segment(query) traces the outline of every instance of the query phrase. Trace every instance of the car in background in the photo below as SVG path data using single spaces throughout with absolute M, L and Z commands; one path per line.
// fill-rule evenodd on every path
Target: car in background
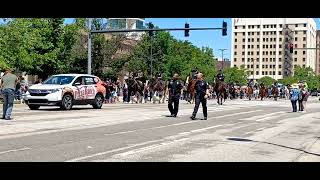
M 58 75 L 54 75 L 49 78 L 41 84 L 37 84 L 30 87 L 24 98 L 25 103 L 28 105 L 31 110 L 36 110 L 40 108 L 40 106 L 58 106 L 64 110 L 68 110 L 72 109 L 73 105 L 92 105 L 94 109 L 99 109 L 102 107 L 106 93 L 106 89 L 102 84 L 103 82 L 96 76 L 91 75 L 87 74 L 60 74 Z

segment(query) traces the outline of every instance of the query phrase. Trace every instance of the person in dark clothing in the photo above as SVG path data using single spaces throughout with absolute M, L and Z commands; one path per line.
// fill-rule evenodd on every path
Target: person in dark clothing
M 175 73 L 172 80 L 171 79 L 168 85 L 169 97 L 168 104 L 168 108 L 171 114 L 171 117 L 176 117 L 178 113 L 179 104 L 179 100 L 181 95 L 181 91 L 183 87 L 182 82 L 179 81 L 179 75 L 176 73 Z M 174 108 L 173 106 L 172 104 L 174 104 Z
M 203 112 L 204 116 L 204 119 L 202 120 L 207 120 L 207 99 L 209 95 L 209 86 L 206 81 L 204 81 L 202 72 L 197 75 L 197 81 L 195 85 L 195 89 L 196 93 L 195 98 L 195 105 L 193 113 L 191 117 L 189 117 L 193 120 L 195 120 L 196 115 L 198 111 L 200 103 L 202 104 Z

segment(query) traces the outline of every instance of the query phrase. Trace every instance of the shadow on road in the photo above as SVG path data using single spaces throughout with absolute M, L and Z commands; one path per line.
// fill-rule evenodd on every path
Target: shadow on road
M 49 109 L 38 109 L 38 111 L 65 111 L 67 110 L 63 110 L 59 108 L 51 108 Z M 75 111 L 80 110 L 85 110 L 92 109 L 92 107 L 85 107 L 81 108 L 73 108 L 69 111 L 72 111 L 77 110 Z
M 284 148 L 295 150 L 303 152 L 307 154 L 318 156 L 320 156 L 320 154 L 309 152 L 302 149 L 296 148 L 291 147 L 278 144 L 267 142 L 261 141 L 257 141 L 248 139 L 240 138 L 227 138 L 227 140 L 235 141 L 250 142 L 255 142 L 268 144 L 281 147 Z M 317 137 L 318 140 L 320 137 Z

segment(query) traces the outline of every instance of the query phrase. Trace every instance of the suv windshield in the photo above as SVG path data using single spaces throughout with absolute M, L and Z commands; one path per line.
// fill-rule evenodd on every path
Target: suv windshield
M 54 84 L 63 85 L 71 83 L 72 81 L 75 77 L 76 76 L 51 76 L 50 78 L 43 82 L 43 84 Z

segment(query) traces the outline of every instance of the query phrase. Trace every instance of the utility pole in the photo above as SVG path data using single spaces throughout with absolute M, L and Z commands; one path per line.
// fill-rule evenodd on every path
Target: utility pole
M 92 19 L 90 18 L 88 18 L 88 62 L 87 69 L 87 73 L 91 75 L 92 67 L 91 69 L 92 64 L 91 49 L 92 48 L 91 45 L 91 23 Z
M 153 40 L 153 36 L 150 37 L 151 43 L 150 41 L 151 45 L 150 54 L 151 68 L 151 79 L 153 76 L 153 59 L 152 48 Z
M 218 49 L 221 51 L 222 55 L 222 69 L 224 69 L 224 61 L 223 54 L 224 56 L 224 51 L 228 49 Z

